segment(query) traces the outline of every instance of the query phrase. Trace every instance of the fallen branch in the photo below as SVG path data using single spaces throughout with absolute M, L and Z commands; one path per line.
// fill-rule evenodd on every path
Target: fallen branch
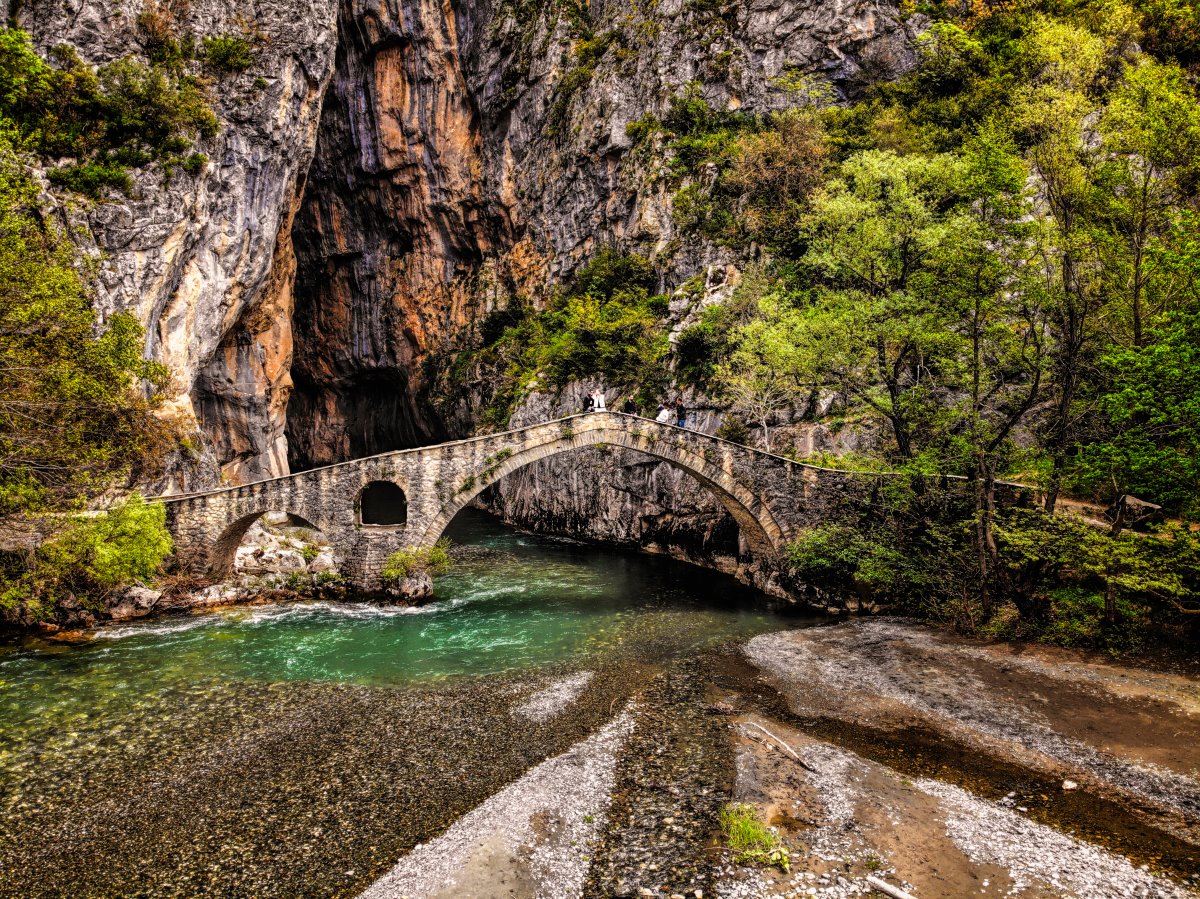
M 878 878 L 873 876 L 868 876 L 866 879 L 868 884 L 877 891 L 896 899 L 917 899 L 913 895 Z
M 756 728 L 761 731 L 774 741 L 784 752 L 806 770 L 813 773 L 817 773 L 813 768 L 806 763 L 802 759 L 790 746 L 777 736 L 760 725 L 755 722 L 747 722 L 748 725 Z

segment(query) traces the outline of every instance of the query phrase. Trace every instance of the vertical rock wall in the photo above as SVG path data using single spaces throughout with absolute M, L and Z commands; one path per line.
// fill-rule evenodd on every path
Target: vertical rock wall
M 462 71 L 458 13 L 438 0 L 345 0 L 339 13 L 340 43 L 335 81 L 324 102 L 319 143 L 304 201 L 294 231 L 299 258 L 295 322 L 297 348 L 289 425 L 293 459 L 303 467 L 439 440 L 446 430 L 430 408 L 425 360 L 454 348 L 460 332 L 472 317 L 477 274 L 505 229 L 488 208 L 481 173 L 481 144 L 476 111 Z
M 877 0 L 831 4 L 814 0 L 773 0 L 706 11 L 684 0 L 651 3 L 605 0 L 578 7 L 539 0 L 445 3 L 434 0 L 343 0 L 336 76 L 324 105 L 318 149 L 294 232 L 297 255 L 294 388 L 287 425 L 292 465 L 299 468 L 432 441 L 471 430 L 475 411 L 470 394 L 458 405 L 448 403 L 444 365 L 453 352 L 471 345 L 479 317 L 517 295 L 539 304 L 550 286 L 607 243 L 653 255 L 667 290 L 709 264 L 737 262 L 726 249 L 678 240 L 671 217 L 671 190 L 648 154 L 636 152 L 626 131 L 628 123 L 666 108 L 669 98 L 697 79 L 711 103 L 762 112 L 794 102 L 776 79 L 797 70 L 822 76 L 844 94 L 912 65 L 915 22 L 901 22 L 896 6 Z M 581 42 L 604 45 L 598 57 Z
M 169 413 L 184 433 L 202 426 L 215 468 L 148 488 L 161 489 L 202 486 L 222 476 L 236 482 L 286 472 L 283 415 L 290 387 L 291 344 L 290 235 L 297 194 L 315 145 L 322 96 L 331 76 L 336 43 L 335 0 L 196 0 L 174 6 L 175 25 L 198 42 L 206 35 L 257 33 L 254 64 L 245 72 L 216 74 L 191 61 L 189 68 L 210 80 L 209 93 L 222 125 L 218 136 L 195 147 L 210 160 L 197 176 L 152 165 L 137 173 L 134 191 L 93 203 L 68 194 L 57 197 L 83 251 L 100 259 L 96 301 L 102 318 L 122 310 L 134 313 L 146 327 L 146 354 L 166 364 L 173 374 Z M 44 54 L 59 43 L 70 43 L 84 60 L 97 66 L 140 50 L 139 14 L 164 9 L 148 0 L 22 0 L 15 17 Z

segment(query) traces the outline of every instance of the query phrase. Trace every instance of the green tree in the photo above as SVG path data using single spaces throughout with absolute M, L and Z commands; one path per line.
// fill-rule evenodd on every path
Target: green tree
M 1127 332 L 1114 336 L 1137 347 L 1146 345 L 1147 331 L 1159 316 L 1177 309 L 1193 287 L 1175 276 L 1169 265 L 1170 239 L 1180 234 L 1183 213 L 1200 181 L 1200 105 L 1180 69 L 1142 58 L 1126 67 L 1120 83 L 1108 99 L 1099 123 L 1102 159 L 1098 169 L 1098 243 L 1106 293 L 1120 315 Z
M 954 156 L 901 156 L 889 151 L 868 151 L 853 155 L 842 167 L 841 175 L 815 195 L 805 224 L 810 247 L 803 261 L 820 281 L 805 331 L 814 338 L 806 356 L 825 384 L 845 391 L 889 424 L 899 460 L 912 460 L 918 452 L 918 430 L 929 413 L 952 322 L 944 305 L 930 300 L 930 276 L 934 260 L 960 238 L 967 217 L 955 209 L 964 163 Z
M 1087 387 L 1087 367 L 1097 336 L 1100 314 L 1107 301 L 1097 249 L 1095 211 L 1100 198 L 1096 183 L 1101 157 L 1083 144 L 1084 121 L 1097 113 L 1094 90 L 1111 48 L 1105 39 L 1084 29 L 1038 16 L 1029 37 L 1027 51 L 1033 71 L 1028 85 L 1017 92 L 1012 120 L 1018 141 L 1026 146 L 1025 155 L 1038 182 L 1050 227 L 1046 229 L 1042 252 L 1053 345 L 1053 409 L 1046 422 L 1045 444 L 1050 461 L 1045 504 L 1047 512 L 1054 512 L 1076 430 L 1078 400 Z
M 162 433 L 153 415 L 154 396 L 167 377 L 163 367 L 142 359 L 142 329 L 130 315 L 114 315 L 98 329 L 84 277 L 68 245 L 51 222 L 37 216 L 37 191 L 25 170 L 11 129 L 0 130 L 0 373 L 0 520 L 71 505 L 125 476 L 149 454 Z
M 1200 309 L 1176 314 L 1150 331 L 1144 346 L 1114 347 L 1100 359 L 1109 386 L 1097 401 L 1107 433 L 1082 448 L 1076 477 L 1083 488 L 1114 497 L 1132 493 L 1193 520 L 1200 516 Z

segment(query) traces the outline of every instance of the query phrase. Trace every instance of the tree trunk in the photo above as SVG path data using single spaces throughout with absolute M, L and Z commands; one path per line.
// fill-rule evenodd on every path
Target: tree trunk
M 998 550 L 993 529 L 995 504 L 994 472 L 984 459 L 979 458 L 974 475 L 977 547 L 980 580 L 979 589 L 982 613 L 985 619 L 990 618 L 993 611 L 993 574 L 999 563 Z

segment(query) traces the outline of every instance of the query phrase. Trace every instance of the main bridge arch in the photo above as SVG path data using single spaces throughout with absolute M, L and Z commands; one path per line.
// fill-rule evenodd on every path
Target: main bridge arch
M 412 534 L 412 545 L 425 548 L 436 543 L 455 516 L 489 486 L 509 474 L 540 460 L 588 447 L 603 446 L 622 447 L 668 463 L 686 472 L 708 489 L 738 523 L 742 536 L 753 555 L 764 559 L 777 557 L 786 541 L 784 527 L 771 511 L 767 497 L 760 496 L 753 486 L 738 477 L 732 465 L 724 464 L 718 456 L 690 446 L 685 431 L 645 420 L 633 419 L 631 425 L 614 427 L 601 412 L 583 418 L 567 419 L 558 432 L 545 435 L 540 441 L 522 445 L 519 450 L 502 449 L 486 457 L 483 466 L 473 474 L 468 474 L 419 531 Z

